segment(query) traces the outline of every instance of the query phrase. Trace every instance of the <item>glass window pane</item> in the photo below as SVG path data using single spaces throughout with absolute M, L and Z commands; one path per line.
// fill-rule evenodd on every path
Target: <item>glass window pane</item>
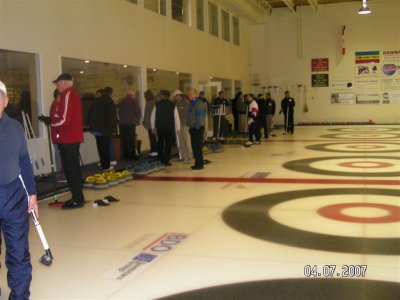
M 218 37 L 218 7 L 215 5 L 209 2 L 208 5 L 208 11 L 209 29 L 209 33 L 214 36 Z
M 167 14 L 167 4 L 166 2 L 168 1 L 164 0 L 160 0 L 160 12 L 158 12 L 162 15 L 166 16 Z
M 233 30 L 233 43 L 236 45 L 240 45 L 240 32 L 239 19 L 235 17 L 232 18 Z
M 191 75 L 189 74 L 177 72 L 161 70 L 153 69 L 148 68 L 147 71 L 147 84 L 148 90 L 152 91 L 153 95 L 158 95 L 159 91 L 162 89 L 168 90 L 172 93 L 178 89 L 185 93 L 187 89 L 191 86 Z
M 0 80 L 6 85 L 9 103 L 5 110 L 8 115 L 18 120 L 22 125 L 22 113 L 28 116 L 31 122 L 36 138 L 38 135 L 38 111 L 39 107 L 38 102 L 37 79 L 36 59 L 37 57 L 35 54 L 5 50 L 0 50 L 0 76 L 1 74 Z
M 225 12 L 227 11 L 222 10 L 221 12 L 222 22 L 222 37 L 224 40 L 229 42 L 230 40 L 230 24 L 229 13 Z
M 138 92 L 139 96 L 140 84 L 140 70 L 138 67 L 91 61 L 86 63 L 84 59 L 80 59 L 62 58 L 62 71 L 71 74 L 74 79 L 74 88 L 81 96 L 83 107 L 84 121 L 84 125 L 87 125 L 87 113 L 94 99 L 96 91 L 107 86 L 111 87 L 113 90 L 112 98 L 116 103 L 125 96 L 128 91 L 132 90 Z
M 242 81 L 238 80 L 235 80 L 234 83 L 234 94 L 236 94 L 238 92 L 242 91 Z
M 197 29 L 199 30 L 204 31 L 204 0 L 196 0 L 196 11 Z
M 177 21 L 187 24 L 188 24 L 188 1 L 186 0 L 173 0 L 171 1 L 172 9 L 172 18 Z

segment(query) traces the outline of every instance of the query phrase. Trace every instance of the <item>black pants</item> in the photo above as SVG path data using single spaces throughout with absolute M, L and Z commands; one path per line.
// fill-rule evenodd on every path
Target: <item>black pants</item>
M 80 143 L 72 143 L 70 144 L 58 144 L 59 149 L 65 176 L 72 195 L 72 200 L 79 202 L 84 202 L 84 198 L 82 188 L 82 178 L 80 164 L 80 156 L 79 151 Z
M 158 154 L 158 158 L 162 163 L 167 164 L 169 163 L 172 145 L 172 144 L 174 137 L 174 129 L 171 129 L 157 128 L 157 132 L 158 148 L 157 147 Z
M 227 130 L 226 129 L 226 120 L 225 116 L 221 115 L 223 116 L 213 116 L 213 136 L 214 138 L 221 137 L 225 137 L 226 135 Z M 219 127 L 219 132 L 218 130 Z
M 237 132 L 239 131 L 239 118 L 237 113 L 233 113 L 234 123 L 234 131 Z
M 20 178 L 16 178 L 12 183 L 0 186 L 0 231 L 2 231 L 5 241 L 6 255 L 5 260 L 8 271 L 7 275 L 8 285 L 11 290 L 9 299 L 15 299 L 28 300 L 30 295 L 30 284 L 32 277 L 32 268 L 30 260 L 29 245 L 28 237 L 29 233 L 29 225 L 28 204 L 27 193 Z M 1 235 L 0 242 L 1 244 Z
M 204 127 L 200 127 L 199 129 L 194 128 L 190 128 L 189 131 L 191 139 L 191 145 L 196 167 L 202 167 L 204 164 L 202 148 L 202 144 L 204 132 Z
M 262 127 L 264 132 L 264 137 L 267 138 L 268 138 L 268 130 L 266 117 L 262 118 L 261 117 L 259 123 L 260 125 L 260 131 L 261 129 Z
M 293 112 L 288 111 L 290 112 L 288 114 L 284 114 L 285 128 L 285 132 L 288 133 L 294 133 L 294 116 Z
M 105 136 L 96 136 L 96 143 L 98 152 L 100 159 L 101 168 L 104 170 L 110 168 L 110 151 L 111 137 Z
M 155 134 L 153 133 L 151 129 L 148 129 L 148 133 L 150 144 L 150 153 L 153 152 L 157 152 L 158 145 L 157 142 L 157 138 Z
M 260 123 L 259 119 L 256 119 L 254 123 L 253 121 L 249 126 L 249 139 L 252 143 L 254 141 L 253 139 L 254 135 L 257 142 L 258 141 L 259 142 L 261 137 L 260 128 Z
M 120 134 L 122 149 L 123 157 L 128 160 L 134 160 L 136 157 L 136 147 L 135 139 L 136 129 L 136 125 L 132 124 L 123 124 L 121 125 L 120 126 Z

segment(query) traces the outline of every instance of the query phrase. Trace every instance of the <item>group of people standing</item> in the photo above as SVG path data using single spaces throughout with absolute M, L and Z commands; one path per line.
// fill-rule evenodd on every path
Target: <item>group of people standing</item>
M 193 89 L 189 89 L 187 95 L 177 89 L 171 96 L 169 90 L 161 90 L 156 101 L 156 98 L 151 91 L 144 92 L 146 102 L 143 126 L 147 129 L 150 143 L 150 151 L 149 155 L 153 157 L 158 157 L 158 160 L 166 166 L 170 166 L 171 148 L 175 139 L 179 151 L 180 159 L 183 163 L 191 163 L 190 151 L 188 146 L 189 142 L 189 135 L 195 164 L 190 167 L 194 171 L 204 169 L 204 163 L 202 151 L 202 146 L 205 127 L 206 109 L 206 105 L 199 97 L 197 90 Z
M 276 136 L 273 132 L 274 122 L 274 116 L 276 112 L 276 104 L 270 93 L 254 95 L 250 94 L 237 93 L 230 103 L 225 98 L 224 92 L 220 91 L 217 98 L 212 102 L 213 114 L 213 138 L 223 140 L 228 132 L 226 124 L 226 108 L 230 106 L 234 120 L 233 125 L 235 132 L 248 132 L 249 138 L 248 145 L 255 144 L 260 144 L 261 136 L 261 129 L 263 129 L 264 139 L 268 139 L 271 136 Z M 286 90 L 284 99 L 282 99 L 280 113 L 284 113 L 284 134 L 293 134 L 294 130 L 294 109 L 295 103 L 294 99 L 290 96 L 290 92 Z

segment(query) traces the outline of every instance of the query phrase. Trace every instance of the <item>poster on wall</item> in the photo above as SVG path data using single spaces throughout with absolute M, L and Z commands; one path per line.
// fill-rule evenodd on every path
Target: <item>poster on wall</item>
M 334 90 L 348 90 L 353 88 L 353 80 L 332 80 L 331 87 Z
M 386 50 L 382 52 L 382 66 L 381 71 L 382 81 L 382 90 L 386 91 L 387 90 L 400 90 L 400 50 Z
M 380 56 L 379 51 L 362 51 L 358 52 L 355 52 L 355 73 L 356 77 L 362 77 L 379 76 L 380 74 L 380 70 L 379 66 L 380 60 Z
M 357 78 L 355 81 L 356 87 L 357 89 L 364 90 L 380 90 L 381 85 L 381 81 L 380 78 Z
M 358 93 L 356 96 L 356 104 L 379 104 L 380 102 L 380 93 Z
M 314 72 L 325 72 L 329 71 L 329 59 L 327 58 L 314 58 L 316 59 L 311 59 L 311 71 Z
M 331 104 L 354 104 L 354 93 L 350 92 L 345 92 L 341 93 L 331 93 Z
M 375 77 L 380 76 L 379 65 L 380 64 L 374 63 L 368 63 L 364 64 L 356 64 L 355 69 L 355 73 L 356 77 Z
M 382 90 L 400 90 L 400 77 L 398 78 L 382 78 Z
M 400 77 L 400 62 L 392 61 L 383 61 L 382 70 L 382 76 L 396 77 Z
M 312 74 L 311 77 L 312 87 L 329 87 L 329 74 Z
M 382 103 L 385 104 L 400 104 L 400 89 L 399 91 L 391 92 L 384 92 L 382 95 Z
M 365 64 L 376 63 L 376 64 L 380 62 L 380 58 L 379 51 L 362 51 L 360 52 L 355 52 L 355 64 Z
M 400 49 L 398 50 L 386 50 L 382 51 L 382 60 L 386 60 L 384 61 L 391 60 L 395 60 L 399 61 L 400 59 Z

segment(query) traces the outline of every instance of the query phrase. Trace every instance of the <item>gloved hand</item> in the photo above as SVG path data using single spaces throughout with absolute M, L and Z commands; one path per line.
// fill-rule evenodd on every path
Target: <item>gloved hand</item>
M 51 117 L 47 116 L 44 116 L 43 114 L 38 117 L 39 120 L 47 125 L 50 125 L 52 120 Z
M 249 118 L 248 123 L 248 125 L 250 125 L 255 122 L 252 118 Z

